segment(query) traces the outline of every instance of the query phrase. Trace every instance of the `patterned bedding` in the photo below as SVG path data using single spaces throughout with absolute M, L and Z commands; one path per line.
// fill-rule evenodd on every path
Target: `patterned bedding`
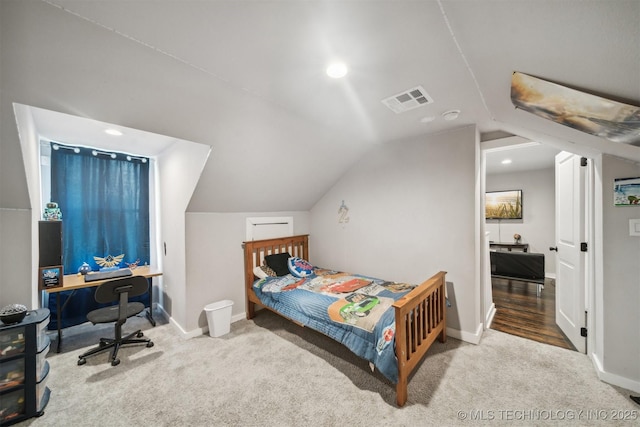
M 302 324 L 325 334 L 343 344 L 357 355 L 369 361 L 387 378 L 395 384 L 398 380 L 397 360 L 394 352 L 395 316 L 392 306 L 393 302 L 409 292 L 415 286 L 402 283 L 391 282 L 365 276 L 324 269 L 315 267 L 313 275 L 302 278 L 290 275 L 260 279 L 253 283 L 253 289 L 263 304 Z

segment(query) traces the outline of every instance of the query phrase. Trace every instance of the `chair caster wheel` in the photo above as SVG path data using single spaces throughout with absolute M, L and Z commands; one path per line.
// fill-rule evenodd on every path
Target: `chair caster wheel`
M 82 365 L 86 364 L 86 359 L 82 358 L 80 359 L 79 359 L 77 363 L 78 365 Z
M 136 336 L 138 337 L 136 338 L 140 338 L 144 336 L 143 332 L 138 332 Z
M 154 345 L 154 343 L 152 342 L 148 342 L 146 346 L 147 347 L 153 347 Z
M 113 366 L 117 366 L 120 362 L 120 360 L 118 359 L 114 359 L 113 361 L 112 359 L 111 365 Z

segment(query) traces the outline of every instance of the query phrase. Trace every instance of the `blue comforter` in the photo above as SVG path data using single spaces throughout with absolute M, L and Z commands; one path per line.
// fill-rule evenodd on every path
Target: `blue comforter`
M 395 354 L 395 323 L 394 310 L 391 304 L 411 290 L 413 286 L 409 284 L 390 282 L 370 277 L 316 268 L 313 275 L 302 279 L 291 275 L 279 277 L 270 277 L 258 280 L 253 285 L 254 291 L 263 304 L 290 318 L 295 320 L 336 340 L 344 345 L 357 355 L 369 361 L 387 378 L 395 384 L 398 380 L 397 360 Z

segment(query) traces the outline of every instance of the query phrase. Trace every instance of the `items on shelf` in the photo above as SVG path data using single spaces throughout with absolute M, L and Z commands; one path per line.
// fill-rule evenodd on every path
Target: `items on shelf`
M 46 204 L 43 215 L 43 219 L 49 221 L 56 221 L 62 219 L 62 213 L 56 202 L 50 202 Z
M 46 328 L 49 322 L 50 311 L 45 308 L 26 312 L 26 316 L 22 321 L 9 325 L 0 325 L 0 391 L 2 395 L 0 401 L 0 425 L 9 425 L 20 422 L 32 417 L 42 415 L 49 399 L 50 393 L 47 383 L 49 376 L 49 364 L 46 358 L 50 345 L 50 340 L 46 333 Z

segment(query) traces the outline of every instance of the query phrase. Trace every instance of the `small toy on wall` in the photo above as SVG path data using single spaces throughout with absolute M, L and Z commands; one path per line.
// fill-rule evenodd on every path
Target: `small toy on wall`
M 341 206 L 338 211 L 338 222 L 344 224 L 344 223 L 348 223 L 350 219 L 348 215 L 349 209 L 345 204 L 343 199 Z

